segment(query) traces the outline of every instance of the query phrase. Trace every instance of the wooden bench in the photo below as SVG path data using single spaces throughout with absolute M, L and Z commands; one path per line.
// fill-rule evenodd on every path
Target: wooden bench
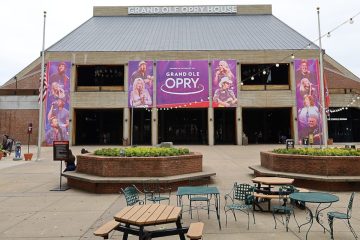
M 114 220 L 112 220 L 104 224 L 100 227 L 94 232 L 94 235 L 97 236 L 103 237 L 103 239 L 108 239 L 109 236 L 108 236 L 110 232 L 114 230 L 120 223 Z
M 202 222 L 197 222 L 195 223 L 191 223 L 186 236 L 190 239 L 193 240 L 197 240 L 202 239 L 203 230 L 204 226 L 204 223 Z

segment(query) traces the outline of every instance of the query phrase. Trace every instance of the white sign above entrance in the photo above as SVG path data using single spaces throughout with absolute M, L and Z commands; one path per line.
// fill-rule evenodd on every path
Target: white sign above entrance
M 128 14 L 131 15 L 147 15 L 168 14 L 236 14 L 237 12 L 237 8 L 236 6 L 228 5 L 215 5 L 213 6 L 157 6 L 135 7 L 128 7 Z

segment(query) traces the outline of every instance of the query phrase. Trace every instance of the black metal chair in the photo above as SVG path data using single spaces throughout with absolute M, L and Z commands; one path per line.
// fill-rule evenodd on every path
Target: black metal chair
M 280 187 L 278 192 L 279 194 L 279 201 L 278 205 L 272 207 L 272 212 L 275 224 L 275 228 L 276 230 L 277 226 L 276 214 L 280 214 L 281 218 L 282 219 L 279 219 L 280 222 L 285 225 L 286 229 L 287 232 L 288 230 L 288 224 L 292 213 L 297 226 L 299 227 L 299 225 L 296 219 L 294 210 L 292 206 L 291 205 L 287 205 L 288 197 L 289 194 L 295 191 L 295 188 L 292 186 L 283 186 L 281 187 Z M 285 220 L 284 218 L 283 214 L 284 216 L 285 214 Z
M 330 231 L 331 239 L 334 239 L 333 232 L 333 223 L 334 219 L 337 219 L 346 220 L 349 228 L 356 240 L 357 239 L 358 239 L 357 235 L 350 223 L 350 221 L 352 213 L 352 209 L 353 201 L 355 194 L 355 192 L 353 192 L 350 197 L 346 213 L 338 212 L 328 212 L 327 214 Z
M 147 201 L 150 201 L 154 203 L 159 203 L 162 201 L 168 201 L 168 204 L 170 204 L 171 190 L 173 190 L 164 183 L 160 183 L 159 180 L 149 180 L 143 182 L 143 191 L 145 195 L 145 205 Z
M 133 185 L 125 188 L 126 189 L 121 188 L 122 193 L 124 194 L 127 205 L 127 206 L 131 206 L 137 204 L 144 204 L 144 201 L 140 199 L 139 194 L 141 191 L 134 185 Z
M 248 215 L 248 225 L 247 229 L 249 229 L 250 213 L 251 211 L 252 213 L 255 225 L 255 217 L 253 209 L 254 195 L 253 196 L 254 191 L 254 187 L 248 184 L 239 184 L 235 182 L 232 191 L 224 196 L 225 198 L 225 205 L 224 209 L 226 216 L 226 226 L 227 224 L 227 212 L 230 211 L 232 212 L 236 221 L 237 221 L 235 213 L 235 211 L 240 211 Z

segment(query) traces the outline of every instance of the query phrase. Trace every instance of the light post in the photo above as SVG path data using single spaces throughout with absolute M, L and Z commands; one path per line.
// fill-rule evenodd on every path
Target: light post
M 46 11 L 44 11 L 44 15 L 43 32 L 43 39 L 41 57 L 41 74 L 40 93 L 40 97 L 39 116 L 39 120 L 38 135 L 38 139 L 37 154 L 36 161 L 40 160 L 41 150 L 41 142 L 42 132 L 43 112 L 43 90 L 44 86 L 43 85 L 44 81 L 45 65 L 45 54 L 44 50 L 45 46 L 45 35 L 46 15 Z
M 320 18 L 320 7 L 317 7 L 318 23 L 319 43 L 319 48 L 320 54 L 319 58 L 320 64 L 320 85 L 321 105 L 322 125 L 323 126 L 322 133 L 322 141 L 320 141 L 320 143 L 322 142 L 326 149 L 327 147 L 328 132 L 327 125 L 327 116 L 325 110 L 326 106 L 325 105 L 324 87 L 323 66 L 323 56 L 321 40 Z
M 130 143 L 131 147 L 133 144 L 133 110 L 134 112 L 133 107 L 134 109 L 133 103 L 133 99 L 131 99 L 131 128 Z

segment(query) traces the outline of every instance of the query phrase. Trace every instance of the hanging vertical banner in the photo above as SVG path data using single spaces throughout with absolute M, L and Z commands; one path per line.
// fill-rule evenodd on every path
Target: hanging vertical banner
M 68 61 L 64 62 L 53 61 L 47 63 L 47 67 L 46 72 L 48 84 L 46 101 L 45 110 L 45 140 L 47 145 L 53 145 L 53 141 L 69 141 L 69 120 L 70 98 L 70 86 L 71 66 L 71 62 Z
M 129 71 L 128 84 L 128 92 L 129 90 L 128 99 L 128 106 L 131 108 L 143 108 L 152 107 L 153 103 L 153 83 L 154 79 L 153 72 L 153 61 L 129 61 L 128 67 Z
M 212 87 L 213 107 L 237 107 L 237 89 L 236 66 L 236 60 L 212 60 Z
M 295 72 L 296 90 L 296 94 L 297 116 L 299 144 L 303 143 L 305 139 L 309 139 L 309 142 L 315 144 L 320 144 L 322 137 L 322 118 L 320 108 L 321 110 L 320 88 L 319 65 L 317 59 L 296 59 L 294 62 Z
M 157 107 L 162 108 L 176 107 L 183 108 L 207 108 L 209 105 L 209 92 L 208 83 L 209 79 L 208 68 L 208 60 L 180 60 L 178 61 L 157 61 Z

